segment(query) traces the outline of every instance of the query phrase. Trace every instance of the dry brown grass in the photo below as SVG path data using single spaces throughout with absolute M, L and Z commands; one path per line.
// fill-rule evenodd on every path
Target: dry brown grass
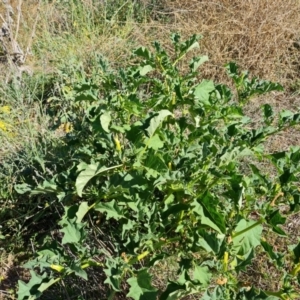
M 55 60 L 55 56 L 65 51 L 65 60 L 68 54 L 75 54 L 83 58 L 95 52 L 102 53 L 115 62 L 122 62 L 124 53 L 128 53 L 128 44 L 134 46 L 138 44 L 146 45 L 155 39 L 165 43 L 168 49 L 169 42 L 168 38 L 171 32 L 179 31 L 185 37 L 198 32 L 204 36 L 201 42 L 201 53 L 206 54 L 210 57 L 210 62 L 206 64 L 202 72 L 203 76 L 220 81 L 227 80 L 223 70 L 223 65 L 231 60 L 235 61 L 253 74 L 266 79 L 277 81 L 289 86 L 297 81 L 300 75 L 299 49 L 300 45 L 300 1 L 290 0 L 247 0 L 243 1 L 231 0 L 213 0 L 209 1 L 197 0 L 163 0 L 152 13 L 152 21 L 143 24 L 129 23 L 125 24 L 116 23 L 99 32 L 83 32 L 88 28 L 76 29 L 70 24 L 67 16 L 68 12 L 57 8 L 56 1 L 48 3 L 43 2 L 38 11 L 38 0 L 29 0 L 22 3 L 21 27 L 19 37 L 20 44 L 25 48 L 31 33 L 31 29 L 38 14 L 39 18 L 36 34 L 32 44 L 39 43 L 39 47 L 43 48 L 43 44 L 54 38 L 52 44 L 58 43 L 57 38 L 65 39 L 65 45 L 60 44 L 55 48 L 51 48 L 44 60 L 48 61 Z M 90 0 L 83 1 L 86 8 L 95 13 L 99 8 Z M 68 41 L 67 31 L 74 31 L 80 39 Z M 10 0 L 12 7 L 16 9 L 20 0 Z M 29 58 L 39 65 L 40 56 Z M 144 1 L 146 5 L 150 1 Z
M 27 9 L 23 9 L 23 0 L 4 0 L 0 5 L 0 63 L 1 81 L 5 76 L 5 81 L 6 83 L 12 79 L 12 77 L 16 77 L 20 78 L 24 71 L 31 74 L 32 70 L 30 66 L 30 59 L 31 49 L 36 30 L 36 28 L 39 16 L 39 4 L 35 1 L 28 1 L 25 5 Z
M 203 53 L 208 54 L 210 58 L 210 63 L 206 65 L 205 75 L 221 81 L 222 77 L 220 70 L 224 64 L 232 60 L 236 61 L 244 68 L 256 75 L 271 80 L 279 81 L 284 84 L 294 80 L 300 76 L 299 60 L 300 24 L 300 2 L 292 0 L 280 0 L 276 1 L 266 0 L 247 0 L 243 1 L 231 0 L 213 0 L 209 1 L 197 0 L 178 0 L 174 1 L 166 1 L 166 12 L 173 16 L 174 24 L 185 36 L 194 33 L 199 33 L 203 35 L 203 39 L 201 43 Z
M 11 299 L 10 295 L 12 294 L 11 288 L 12 290 L 17 281 L 16 276 L 14 276 L 15 278 L 16 279 L 12 280 L 11 275 L 12 270 L 14 266 L 14 262 L 15 258 L 12 254 L 8 254 L 4 251 L 3 251 L 0 256 L 0 299 Z
M 22 20 L 28 32 L 20 37 L 20 44 L 26 44 L 37 15 L 39 14 L 38 28 L 33 43 L 39 47 L 45 55 L 43 63 L 63 58 L 67 59 L 72 54 L 83 58 L 94 53 L 101 53 L 112 61 L 121 64 L 129 50 L 128 46 L 132 44 L 132 48 L 138 44 L 149 45 L 152 40 L 159 40 L 169 48 L 169 36 L 171 32 L 179 31 L 185 37 L 197 32 L 203 35 L 201 43 L 201 53 L 209 55 L 210 60 L 202 70 L 203 76 L 224 82 L 227 78 L 224 73 L 223 65 L 230 61 L 235 61 L 253 74 L 269 80 L 277 81 L 289 87 L 297 81 L 300 75 L 299 49 L 300 45 L 300 2 L 293 0 L 247 0 L 243 1 L 231 0 L 213 0 L 209 1 L 197 0 L 162 0 L 152 14 L 152 21 L 141 24 L 131 23 L 115 23 L 98 32 L 83 32 L 88 28 L 75 28 L 70 24 L 67 16 L 68 12 L 58 8 L 56 2 L 42 3 L 38 13 L 38 1 L 30 0 L 22 3 Z M 95 13 L 100 9 L 90 0 L 83 1 L 86 8 Z M 76 31 L 78 40 L 68 40 L 67 31 Z M 53 49 L 46 54 L 45 43 L 51 40 Z M 40 65 L 41 56 L 31 58 L 36 64 Z M 16 8 L 20 0 L 10 0 L 12 6 Z M 57 45 L 59 38 L 64 39 L 64 47 Z M 144 1 L 146 5 L 150 1 Z

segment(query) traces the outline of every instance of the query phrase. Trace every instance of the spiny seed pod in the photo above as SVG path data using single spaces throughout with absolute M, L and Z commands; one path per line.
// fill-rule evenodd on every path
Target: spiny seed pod
M 121 145 L 119 140 L 118 137 L 117 138 L 115 135 L 114 140 L 116 147 L 116 149 L 119 153 L 121 150 Z
M 62 272 L 64 269 L 64 267 L 60 265 L 57 265 L 51 264 L 50 268 L 58 272 Z
M 137 258 L 139 262 L 141 260 L 149 254 L 149 251 L 146 251 L 141 254 L 139 255 L 138 256 Z
M 175 105 L 176 103 L 176 93 L 174 92 L 172 92 L 172 105 Z
M 296 264 L 291 273 L 292 276 L 296 276 L 300 271 L 300 264 Z
M 225 252 L 224 255 L 224 264 L 228 264 L 229 253 L 227 252 Z
M 224 254 L 223 262 L 224 264 L 224 271 L 227 271 L 228 265 L 229 253 L 225 251 Z

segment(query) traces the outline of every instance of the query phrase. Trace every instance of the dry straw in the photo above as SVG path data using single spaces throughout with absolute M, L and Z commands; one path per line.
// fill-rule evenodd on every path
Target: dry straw
M 154 7 L 152 22 L 142 25 L 138 24 L 132 32 L 132 38 L 145 45 L 154 40 L 165 41 L 167 48 L 170 32 L 176 31 L 181 33 L 185 38 L 195 33 L 202 34 L 203 38 L 201 42 L 201 53 L 209 55 L 210 60 L 202 74 L 206 77 L 223 82 L 227 80 L 223 68 L 224 64 L 235 60 L 243 69 L 247 69 L 253 74 L 262 78 L 280 82 L 284 85 L 291 86 L 300 76 L 300 30 L 300 1 L 290 0 L 246 0 L 242 1 L 232 0 L 212 0 L 208 1 L 200 0 L 162 0 L 156 11 Z M 166 21 L 163 25 L 161 20 Z
M 12 3 L 8 0 L 2 0 L 2 6 L 0 12 L 0 64 L 2 64 L 1 69 L 5 70 L 6 77 L 5 82 L 7 83 L 13 77 L 20 80 L 23 72 L 25 71 L 30 74 L 32 73 L 31 68 L 25 64 L 26 60 L 31 48 L 34 35 L 37 24 L 38 18 L 38 13 L 37 15 L 31 31 L 30 35 L 27 39 L 27 46 L 24 51 L 19 42 L 21 21 L 22 21 L 22 5 L 24 1 L 20 0 L 16 3 Z M 24 43 L 24 37 L 23 40 Z
M 296 80 L 300 74 L 299 56 L 300 40 L 300 2 L 293 0 L 246 0 L 242 1 L 230 0 L 212 0 L 208 1 L 198 0 L 177 0 L 165 2 L 165 12 L 172 16 L 175 25 L 185 36 L 194 33 L 199 33 L 203 35 L 202 46 L 202 52 L 209 55 L 211 62 L 207 65 L 206 76 L 221 80 L 220 68 L 226 63 L 231 60 L 237 61 L 244 68 L 261 77 L 286 83 Z

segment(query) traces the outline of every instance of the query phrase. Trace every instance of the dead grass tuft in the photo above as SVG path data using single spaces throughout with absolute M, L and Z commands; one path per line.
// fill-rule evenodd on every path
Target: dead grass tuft
M 15 273 L 12 277 L 12 271 L 14 267 L 14 262 L 15 258 L 14 255 L 6 253 L 7 252 L 3 251 L 0 256 L 0 299 L 13 299 L 10 297 L 13 293 L 13 287 L 16 283 L 18 279 Z
M 232 60 L 236 61 L 244 68 L 250 71 L 257 76 L 287 84 L 293 81 L 300 76 L 299 57 L 300 35 L 300 2 L 291 0 L 280 0 L 276 1 L 266 0 L 248 0 L 244 1 L 220 0 L 205 1 L 201 0 L 167 1 L 169 14 L 173 15 L 176 26 L 185 36 L 197 32 L 203 34 L 202 47 L 202 52 L 209 55 L 210 63 L 206 65 L 205 76 L 224 81 L 220 68 L 226 63 Z

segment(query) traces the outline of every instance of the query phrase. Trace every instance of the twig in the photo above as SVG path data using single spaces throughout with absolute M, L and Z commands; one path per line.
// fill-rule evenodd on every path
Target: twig
M 16 29 L 15 38 L 13 38 L 17 41 L 19 30 L 20 23 L 21 13 L 22 0 L 19 0 L 19 3 L 17 8 L 18 12 L 17 21 L 17 25 Z
M 70 296 L 69 295 L 64 282 L 62 278 L 61 280 L 62 284 L 66 294 L 67 299 L 70 300 L 71 300 Z
M 1 14 L 0 13 L 0 18 L 1 18 L 4 23 L 5 21 L 5 20 Z
M 28 43 L 24 57 L 24 62 L 25 62 L 31 47 L 33 39 L 35 34 L 37 23 L 39 18 L 39 14 L 40 8 L 41 0 L 39 0 L 37 9 L 37 13 L 34 25 L 32 31 L 31 35 L 29 39 Z

